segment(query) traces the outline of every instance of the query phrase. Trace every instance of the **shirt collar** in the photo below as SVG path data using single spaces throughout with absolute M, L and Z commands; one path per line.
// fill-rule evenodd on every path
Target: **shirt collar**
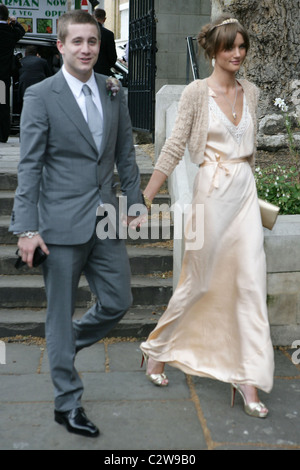
M 97 91 L 97 84 L 95 79 L 94 72 L 92 72 L 92 74 L 88 81 L 84 83 L 69 73 L 66 69 L 64 65 L 63 64 L 62 71 L 64 76 L 68 84 L 72 90 L 72 91 L 77 98 L 79 98 L 80 94 L 81 94 L 83 85 L 85 84 L 89 86 L 91 90 L 93 95 L 95 95 Z

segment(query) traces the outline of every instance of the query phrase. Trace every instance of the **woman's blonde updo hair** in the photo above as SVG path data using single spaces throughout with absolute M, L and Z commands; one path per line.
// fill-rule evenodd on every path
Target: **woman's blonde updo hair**
M 223 22 L 232 18 L 233 17 L 225 13 L 210 24 L 203 26 L 197 38 L 198 44 L 204 51 L 205 56 L 210 60 L 215 57 L 220 50 L 228 50 L 233 46 L 237 33 L 240 33 L 243 37 L 245 44 L 246 51 L 247 53 L 250 45 L 249 36 L 245 28 L 238 22 L 234 22 L 222 25 Z

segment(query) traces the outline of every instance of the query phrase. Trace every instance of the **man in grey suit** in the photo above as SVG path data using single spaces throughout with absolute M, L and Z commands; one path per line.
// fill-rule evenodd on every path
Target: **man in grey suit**
M 103 215 L 106 207 L 118 210 L 117 198 L 113 188 L 114 164 L 118 170 L 122 191 L 127 199 L 128 208 L 134 204 L 143 204 L 139 173 L 135 158 L 131 125 L 124 93 L 121 87 L 114 97 L 107 88 L 107 77 L 93 73 L 93 67 L 97 59 L 100 45 L 99 30 L 95 19 L 87 13 L 77 10 L 66 13 L 59 20 L 57 46 L 64 60 L 63 68 L 55 75 L 31 87 L 26 91 L 21 121 L 21 154 L 18 176 L 18 187 L 16 192 L 10 230 L 19 235 L 18 247 L 23 260 L 31 268 L 36 247 L 41 247 L 48 256 L 43 268 L 47 299 L 46 340 L 55 395 L 55 420 L 71 432 L 93 437 L 99 435 L 99 430 L 86 416 L 81 404 L 83 384 L 74 366 L 75 353 L 103 338 L 122 317 L 131 305 L 130 268 L 124 240 L 119 237 L 99 237 L 97 211 Z M 72 320 L 78 283 L 83 271 L 98 301 L 78 322 Z M 90 104 L 85 101 L 83 85 L 88 85 L 93 101 L 92 105 L 96 104 L 96 135 L 90 130 L 89 113 Z

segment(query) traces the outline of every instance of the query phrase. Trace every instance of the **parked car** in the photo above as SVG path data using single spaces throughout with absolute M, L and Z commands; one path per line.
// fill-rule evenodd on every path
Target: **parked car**
M 28 35 L 25 35 L 17 44 L 15 50 L 15 62 L 14 73 L 12 78 L 11 95 L 11 134 L 15 134 L 19 132 L 20 122 L 21 106 L 18 98 L 19 78 L 18 76 L 19 60 L 25 56 L 25 50 L 28 45 L 33 45 L 37 47 L 39 55 L 43 58 L 47 60 L 49 67 L 54 75 L 60 68 L 62 64 L 62 59 L 56 47 L 56 36 L 46 37 L 32 34 Z M 118 59 L 113 69 L 112 67 L 112 75 L 119 79 L 124 87 L 128 87 L 128 68 Z

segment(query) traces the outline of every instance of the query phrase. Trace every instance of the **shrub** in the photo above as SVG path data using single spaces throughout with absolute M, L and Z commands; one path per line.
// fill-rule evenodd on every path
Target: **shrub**
M 300 214 L 300 189 L 299 172 L 295 166 L 288 168 L 275 164 L 265 168 L 257 167 L 255 171 L 255 177 L 258 195 L 262 199 L 266 200 L 280 207 L 280 214 Z

